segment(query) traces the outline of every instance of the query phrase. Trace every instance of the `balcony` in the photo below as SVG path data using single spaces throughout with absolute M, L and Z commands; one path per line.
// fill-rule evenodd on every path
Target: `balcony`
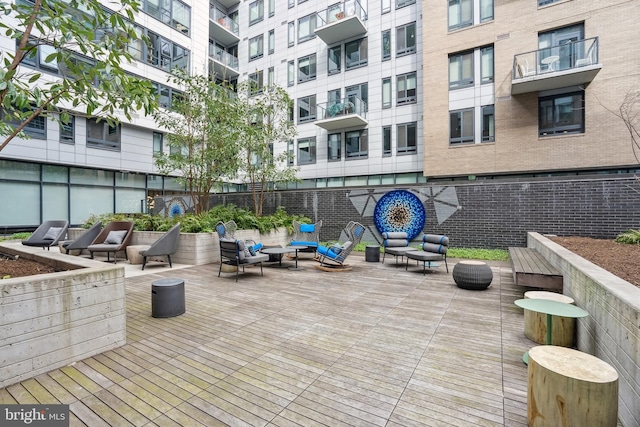
M 366 103 L 358 98 L 353 96 L 337 101 L 333 101 L 317 105 L 317 116 L 318 120 L 314 121 L 316 125 L 326 130 L 330 131 L 347 128 L 356 127 L 364 127 L 369 123 L 366 119 Z
M 368 15 L 357 0 L 349 0 L 332 6 L 325 10 L 318 12 L 318 25 L 315 30 L 315 34 L 328 45 L 332 45 L 338 42 L 361 35 L 366 34 L 367 30 L 366 23 Z
M 227 15 L 215 7 L 210 7 L 209 33 L 209 37 L 214 39 L 226 46 L 238 44 L 240 40 L 239 33 L 239 25 L 235 22 Z
M 548 90 L 586 84 L 593 80 L 602 67 L 598 57 L 598 37 L 587 39 L 520 54 L 514 56 L 513 73 L 511 94 L 514 95 Z
M 214 44 L 209 44 L 210 69 L 210 73 L 221 79 L 226 80 L 237 78 L 239 75 L 239 70 L 238 58 L 230 54 Z

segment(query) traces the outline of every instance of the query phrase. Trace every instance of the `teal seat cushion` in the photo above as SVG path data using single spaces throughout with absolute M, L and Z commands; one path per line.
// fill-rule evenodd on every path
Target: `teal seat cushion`
M 290 246 L 303 246 L 314 247 L 314 248 L 318 247 L 318 243 L 317 242 L 307 241 L 291 241 L 290 244 Z
M 322 255 L 329 258 L 333 259 L 337 258 L 339 254 L 335 253 L 331 248 L 328 248 L 324 246 L 319 246 L 317 251 Z

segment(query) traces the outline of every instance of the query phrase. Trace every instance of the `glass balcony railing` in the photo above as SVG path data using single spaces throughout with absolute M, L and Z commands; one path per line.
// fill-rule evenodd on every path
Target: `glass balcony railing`
M 360 4 L 358 0 L 347 0 L 340 3 L 335 4 L 324 10 L 317 13 L 319 19 L 318 28 L 333 23 L 346 17 L 355 16 L 359 17 L 362 22 L 367 21 L 367 12 Z
M 358 115 L 366 119 L 366 103 L 360 99 L 354 96 L 351 96 L 340 100 L 317 104 L 317 120 L 323 120 L 337 118 L 350 115 Z
M 218 62 L 222 64 L 235 70 L 238 70 L 239 65 L 238 62 L 238 58 L 230 54 L 223 49 L 213 44 L 209 44 L 209 56 L 214 59 Z
M 239 34 L 239 25 L 235 22 L 227 15 L 225 13 L 214 7 L 210 7 L 210 19 L 234 34 L 237 35 Z
M 569 70 L 579 71 L 580 68 L 589 66 L 599 64 L 598 49 L 598 37 L 582 40 L 545 48 L 529 52 L 520 54 L 514 56 L 513 75 L 514 80 L 533 76 L 548 75 Z

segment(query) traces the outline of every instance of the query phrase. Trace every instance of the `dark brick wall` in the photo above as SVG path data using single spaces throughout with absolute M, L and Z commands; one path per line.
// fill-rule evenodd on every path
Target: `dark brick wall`
M 453 247 L 504 248 L 511 246 L 526 246 L 526 232 L 531 231 L 549 234 L 613 238 L 629 228 L 640 228 L 640 188 L 631 175 L 617 178 L 545 179 L 534 179 L 527 181 L 495 180 L 433 185 L 425 184 L 395 187 L 318 189 L 283 191 L 268 194 L 264 207 L 264 213 L 272 213 L 280 204 L 290 213 L 304 214 L 315 221 L 322 219 L 323 225 L 320 238 L 324 241 L 336 240 L 347 221 L 356 220 L 366 225 L 377 235 L 371 214 L 376 200 L 388 190 L 405 189 L 423 195 L 426 214 L 425 232 L 449 235 Z M 246 194 L 225 194 L 213 197 L 212 206 L 219 203 L 231 203 L 252 210 L 251 197 Z M 456 196 L 459 209 L 455 210 L 455 198 L 438 199 L 442 189 Z M 450 210 L 443 216 L 439 224 L 436 211 L 443 206 Z M 353 199 L 366 200 L 366 208 L 354 206 Z

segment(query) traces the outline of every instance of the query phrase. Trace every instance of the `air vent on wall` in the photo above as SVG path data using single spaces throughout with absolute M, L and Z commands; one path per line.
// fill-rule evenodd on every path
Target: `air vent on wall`
M 500 34 L 496 35 L 496 40 L 504 40 L 510 38 L 510 33 L 502 33 L 504 34 Z

